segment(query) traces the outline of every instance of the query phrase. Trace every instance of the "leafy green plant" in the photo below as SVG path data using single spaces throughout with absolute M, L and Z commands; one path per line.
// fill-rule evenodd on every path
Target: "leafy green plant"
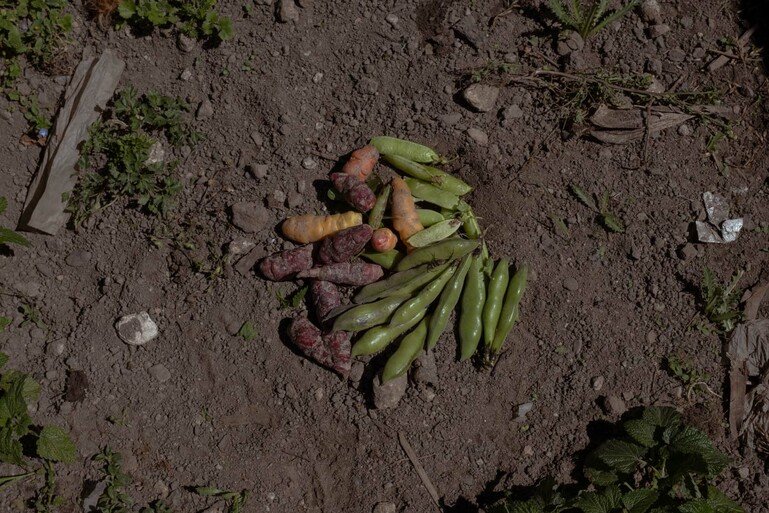
M 257 334 L 256 330 L 250 321 L 246 321 L 241 327 L 238 332 L 237 335 L 244 339 L 246 341 L 250 341 L 256 338 Z
M 221 15 L 215 10 L 216 0 L 123 0 L 118 7 L 118 16 L 126 23 L 140 30 L 149 31 L 156 27 L 161 28 L 175 27 L 182 33 L 194 39 L 203 39 L 217 43 L 229 39 L 233 33 L 232 19 Z
M 182 189 L 182 184 L 170 176 L 177 162 L 167 163 L 161 160 L 151 158 L 159 142 L 158 137 L 162 135 L 173 145 L 194 144 L 202 137 L 188 125 L 183 116 L 191 109 L 186 102 L 151 92 L 141 96 L 130 86 L 119 92 L 113 104 L 112 117 L 104 121 L 99 121 L 90 127 L 88 140 L 82 146 L 79 168 L 87 171 L 82 177 L 69 199 L 68 210 L 73 216 L 73 222 L 77 227 L 87 218 L 121 198 L 130 198 L 137 206 L 154 215 L 165 215 L 172 205 L 174 196 Z M 98 163 L 98 170 L 93 169 Z
M 109 448 L 105 448 L 92 459 L 97 462 L 103 463 L 102 472 L 103 476 L 102 479 L 106 486 L 103 492 L 97 502 L 97 507 L 96 511 L 99 513 L 128 513 L 131 511 L 132 501 L 125 491 L 125 487 L 130 483 L 130 479 L 122 470 L 122 458 L 120 454 L 109 449 Z
M 695 368 L 691 363 L 671 354 L 665 359 L 666 367 L 669 374 L 680 381 L 682 385 L 686 390 L 686 396 L 690 401 L 693 394 L 701 390 L 705 390 L 715 395 L 706 383 L 710 376 L 705 372 Z
M 712 480 L 728 466 L 728 458 L 718 451 L 703 432 L 683 424 L 680 416 L 674 409 L 665 407 L 649 407 L 620 424 L 621 431 L 588 454 L 584 464 L 584 473 L 588 482 L 567 493 L 549 481 L 535 491 L 534 496 L 526 500 L 508 497 L 490 509 L 490 513 L 539 513 L 543 512 L 622 513 L 661 513 L 665 512 L 694 513 L 743 513 L 743 509 L 712 484 Z
M 72 28 L 72 16 L 64 11 L 69 3 L 65 0 L 0 0 L 0 58 L 9 59 L 24 56 L 36 67 L 41 68 L 51 65 L 68 41 L 68 35 Z
M 29 246 L 30 244 L 28 240 L 22 235 L 8 228 L 0 226 L 0 246 L 12 244 L 24 246 Z M 8 204 L 7 199 L 0 195 L 0 216 L 6 211 Z
M 571 185 L 571 191 L 575 197 L 586 206 L 596 212 L 601 225 L 608 230 L 617 233 L 623 233 L 625 229 L 621 219 L 609 210 L 609 206 L 610 196 L 609 191 L 605 191 L 600 197 L 596 194 L 591 195 L 587 193 L 581 188 L 575 185 Z
M 608 11 L 609 0 L 584 0 L 584 4 L 579 0 L 548 0 L 548 8 L 561 24 L 577 32 L 584 39 L 591 37 L 610 24 L 616 21 L 625 15 L 639 4 L 641 0 L 633 0 L 614 11 Z
M 34 476 L 44 475 L 44 483 L 32 503 L 37 513 L 48 513 L 53 511 L 61 502 L 56 493 L 54 464 L 58 462 L 69 463 L 76 459 L 76 448 L 66 432 L 57 426 L 35 426 L 28 412 L 28 404 L 37 401 L 40 393 L 40 387 L 30 376 L 15 370 L 7 370 L 0 377 L 0 461 L 23 468 L 26 472 L 0 477 L 0 487 Z M 7 355 L 0 353 L 0 370 L 9 362 Z M 38 462 L 40 466 L 34 469 L 29 469 Z
M 737 288 L 738 283 L 744 271 L 735 272 L 730 282 L 722 285 L 717 282 L 714 273 L 706 267 L 703 271 L 703 278 L 701 288 L 702 309 L 705 317 L 711 324 L 715 325 L 718 331 L 722 333 L 729 333 L 742 318 L 742 313 L 739 308 L 740 292 Z
M 208 486 L 203 486 L 201 487 L 195 487 L 194 491 L 199 495 L 207 497 L 212 497 L 226 501 L 227 505 L 227 513 L 241 513 L 249 492 L 246 489 L 240 492 L 236 492 L 218 489 L 219 488 Z
M 279 302 L 279 309 L 297 309 L 304 299 L 309 289 L 310 288 L 306 285 L 286 295 L 281 294 L 280 292 L 276 292 L 276 296 Z

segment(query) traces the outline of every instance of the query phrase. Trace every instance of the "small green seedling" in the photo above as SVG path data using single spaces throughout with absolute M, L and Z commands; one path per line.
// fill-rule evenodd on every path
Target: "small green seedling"
M 578 200 L 598 214 L 598 218 L 602 226 L 609 231 L 622 234 L 625 230 L 624 225 L 619 217 L 612 213 L 609 209 L 610 194 L 607 190 L 600 197 L 597 195 L 590 195 L 581 188 L 575 185 L 571 185 L 571 191 Z
M 548 5 L 551 12 L 562 25 L 577 32 L 585 40 L 595 35 L 607 26 L 623 17 L 640 3 L 640 0 L 633 0 L 614 11 L 608 11 L 609 0 L 584 0 L 584 4 L 582 0 L 548 0 Z
M 206 497 L 213 497 L 227 502 L 227 513 L 241 513 L 249 492 L 246 489 L 240 492 L 236 492 L 218 489 L 219 488 L 208 486 L 204 486 L 200 487 L 195 487 L 194 490 L 196 494 Z
M 23 246 L 29 246 L 30 242 L 22 235 L 8 228 L 0 226 L 0 246 L 13 244 Z M 8 203 L 6 198 L 0 195 L 0 216 L 7 210 Z
M 257 331 L 249 320 L 242 325 L 237 334 L 246 341 L 250 341 L 255 339 L 257 335 Z
M 742 318 L 742 313 L 739 308 L 740 292 L 737 288 L 738 283 L 744 272 L 740 271 L 734 274 L 730 282 L 723 285 L 717 283 L 714 273 L 706 267 L 703 271 L 703 278 L 700 292 L 704 317 L 715 326 L 718 332 L 725 334 L 730 332 Z
M 687 399 L 691 401 L 693 395 L 700 391 L 707 391 L 717 396 L 710 388 L 707 383 L 710 376 L 705 372 L 695 368 L 690 362 L 673 355 L 666 357 L 665 362 L 668 373 L 673 377 L 679 380 L 684 388 Z
M 150 31 L 155 28 L 165 29 L 171 27 L 176 27 L 180 32 L 193 39 L 204 40 L 217 44 L 232 37 L 233 33 L 233 27 L 231 19 L 221 15 L 215 10 L 217 0 L 122 0 L 118 7 L 117 11 L 121 21 L 141 31 Z
M 306 285 L 285 296 L 279 292 L 276 292 L 276 296 L 279 302 L 279 309 L 295 309 L 299 307 L 304 299 L 310 287 Z

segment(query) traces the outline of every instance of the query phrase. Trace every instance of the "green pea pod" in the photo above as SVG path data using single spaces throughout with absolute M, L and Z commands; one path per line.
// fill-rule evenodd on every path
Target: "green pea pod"
M 499 260 L 491 275 L 484 306 L 482 319 L 483 323 L 483 331 L 484 347 L 488 350 L 491 346 L 493 342 L 503 303 L 505 294 L 509 281 L 509 260 L 505 258 Z
M 456 270 L 456 265 L 452 265 L 444 271 L 434 280 L 427 285 L 414 297 L 403 303 L 395 312 L 392 317 L 391 324 L 400 324 L 413 317 L 417 312 L 427 309 L 432 302 L 437 298 L 453 274 Z
M 366 252 L 361 254 L 360 256 L 374 263 L 375 263 L 388 270 L 393 268 L 405 255 L 396 249 L 393 249 L 383 253 L 375 252 Z
M 429 327 L 429 331 L 426 343 L 428 349 L 432 349 L 435 345 L 447 326 L 451 313 L 459 301 L 464 285 L 466 276 L 472 262 L 472 257 L 469 254 L 462 259 L 457 270 L 442 292 L 437 307 L 430 318 Z
M 454 194 L 458 196 L 462 196 L 470 192 L 474 189 L 462 180 L 439 169 L 421 164 L 407 159 L 397 155 L 383 155 L 384 160 L 400 171 L 414 178 L 421 180 L 441 189 Z
M 382 381 L 383 383 L 403 375 L 408 369 L 416 358 L 420 355 L 424 347 L 425 339 L 427 332 L 427 318 L 423 318 L 413 330 L 404 336 L 398 348 L 388 359 L 384 367 L 382 374 Z
M 470 358 L 476 352 L 482 333 L 482 314 L 486 296 L 485 291 L 485 281 L 483 270 L 484 261 L 479 253 L 473 256 L 471 266 L 467 275 L 463 293 L 459 323 L 460 362 Z
M 431 264 L 437 262 L 459 259 L 470 253 L 478 247 L 480 241 L 474 240 L 467 240 L 459 238 L 451 238 L 426 247 L 416 249 L 402 259 L 396 266 L 396 271 L 405 271 L 424 264 Z
M 363 335 L 353 346 L 351 352 L 351 357 L 376 354 L 384 349 L 399 336 L 411 329 L 424 318 L 426 314 L 426 309 L 417 314 L 414 318 L 403 324 L 397 325 L 392 324 L 377 326 L 366 331 Z
M 452 209 L 456 208 L 460 201 L 458 196 L 449 192 L 440 189 L 428 183 L 412 178 L 405 178 L 404 180 L 408 186 L 413 196 L 418 199 L 434 204 L 447 209 Z
M 525 291 L 528 272 L 528 266 L 524 264 L 517 271 L 510 280 L 506 290 L 504 302 L 501 311 L 492 344 L 486 358 L 491 362 L 494 361 L 519 315 L 519 305 L 521 298 Z
M 374 206 L 369 213 L 368 224 L 375 230 L 382 226 L 382 222 L 391 192 L 392 188 L 388 183 L 379 195 Z
M 333 327 L 333 331 L 346 331 L 353 332 L 365 330 L 388 321 L 388 320 L 400 305 L 411 297 L 407 295 L 394 295 L 371 303 L 359 305 L 347 310 L 335 319 Z
M 438 266 L 428 265 L 424 265 L 413 269 L 409 269 L 409 272 L 399 272 L 392 275 L 386 279 L 363 287 L 353 298 L 353 302 L 358 304 L 367 303 L 383 297 L 401 294 L 408 294 L 412 293 L 434 279 L 451 264 L 445 263 Z
M 424 227 L 428 227 L 438 223 L 445 220 L 444 216 L 441 213 L 434 210 L 426 209 L 417 209 L 417 213 L 419 217 L 420 224 Z
M 370 139 L 370 144 L 374 146 L 382 155 L 392 155 L 399 156 L 417 163 L 442 163 L 446 160 L 439 156 L 435 150 L 420 144 L 405 140 L 387 136 L 377 136 Z
M 482 234 L 479 223 L 471 207 L 465 201 L 460 201 L 457 207 L 457 211 L 461 213 L 460 218 L 463 222 L 464 231 L 468 238 L 473 239 L 478 239 Z
M 461 227 L 462 223 L 459 219 L 450 219 L 438 223 L 430 227 L 418 232 L 409 238 L 407 244 L 414 248 L 425 247 L 445 239 L 454 234 Z

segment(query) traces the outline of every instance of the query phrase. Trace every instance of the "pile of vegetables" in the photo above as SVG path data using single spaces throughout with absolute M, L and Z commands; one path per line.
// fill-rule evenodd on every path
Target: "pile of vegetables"
M 303 245 L 269 256 L 259 263 L 261 274 L 269 280 L 310 279 L 312 320 L 305 313 L 293 320 L 288 331 L 291 340 L 306 356 L 344 376 L 350 371 L 351 358 L 381 353 L 398 341 L 381 372 L 382 383 L 403 375 L 421 354 L 434 348 L 449 325 L 451 313 L 459 304 L 458 325 L 459 359 L 465 361 L 477 354 L 479 363 L 492 366 L 519 315 L 520 302 L 526 286 L 527 266 L 512 269 L 508 258 L 492 261 L 473 210 L 461 197 L 471 192 L 473 187 L 435 166 L 447 162 L 433 150 L 420 144 L 390 137 L 374 137 L 367 146 L 353 151 L 341 170 L 330 175 L 335 196 L 343 198 L 354 210 L 326 216 L 302 215 L 286 219 L 281 226 L 284 237 Z M 373 172 L 381 158 L 393 172 L 388 180 L 374 179 Z M 337 286 L 358 287 L 348 304 L 342 306 L 342 294 Z

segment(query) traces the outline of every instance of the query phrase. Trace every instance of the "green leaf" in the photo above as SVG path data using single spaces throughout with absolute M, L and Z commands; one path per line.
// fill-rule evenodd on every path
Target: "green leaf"
M 707 499 L 709 503 L 717 513 L 744 513 L 744 509 L 735 502 L 729 498 L 721 491 L 712 485 L 708 485 L 707 490 Z
M 19 440 L 10 429 L 0 430 L 0 462 L 3 462 L 23 467 L 26 466 L 24 461 L 23 452 L 23 446 Z
M 0 316 L 0 332 L 3 332 L 13 321 L 10 317 Z M 0 365 L 1 368 L 3 366 L 1 365 Z
M 0 352 L 0 369 L 1 369 L 8 363 L 9 359 L 8 355 L 4 353 Z M 0 318 L 1 319 L 6 319 L 4 318 Z
M 648 407 L 643 411 L 642 418 L 653 425 L 665 428 L 680 426 L 680 415 L 674 408 L 668 407 Z
M 2 214 L 6 211 L 8 204 L 8 202 L 6 198 L 2 196 L 0 196 L 0 214 Z
M 596 456 L 611 468 L 624 473 L 632 472 L 636 467 L 639 461 L 640 457 L 646 453 L 646 448 L 636 444 L 619 440 L 609 440 L 596 449 Z
M 56 426 L 46 426 L 41 431 L 37 441 L 37 453 L 40 457 L 51 461 L 68 463 L 73 462 L 76 458 L 76 448 L 69 436 L 64 430 Z
M 576 502 L 576 507 L 586 513 L 610 513 L 614 510 L 622 506 L 622 496 L 617 487 L 611 487 L 601 492 L 588 492 L 581 495 Z
M 635 489 L 625 494 L 622 498 L 622 503 L 629 513 L 644 513 L 656 502 L 659 497 L 659 495 L 657 491 L 650 489 Z
M 5 244 L 14 244 L 24 246 L 29 246 L 30 242 L 26 238 L 20 234 L 14 231 L 4 227 L 0 227 L 0 245 Z
M 717 513 L 713 506 L 709 504 L 706 500 L 702 499 L 695 499 L 682 504 L 678 508 L 679 512 L 684 513 Z
M 118 13 L 120 17 L 127 20 L 133 17 L 136 13 L 136 5 L 134 0 L 123 0 L 118 7 Z
M 242 337 L 245 341 L 250 341 L 256 338 L 257 334 L 255 329 L 251 323 L 247 320 L 241 327 L 237 334 L 238 336 Z
M 701 454 L 712 450 L 712 445 L 707 436 L 700 430 L 686 426 L 672 439 L 671 444 L 675 450 L 687 454 Z
M 580 201 L 586 206 L 597 212 L 600 212 L 593 198 L 581 188 L 576 185 L 571 185 L 571 191 L 577 198 Z
M 623 426 L 627 434 L 636 442 L 646 447 L 650 447 L 656 444 L 654 437 L 656 430 L 656 426 L 643 419 L 633 419 L 625 422 Z
M 219 489 L 215 487 L 207 486 L 202 486 L 200 487 L 195 487 L 194 491 L 199 495 L 204 496 L 219 496 L 226 491 Z
M 40 393 L 40 385 L 31 377 L 17 370 L 10 370 L 3 374 L 0 380 L 0 387 L 10 395 L 18 385 L 21 396 L 21 400 L 26 403 L 33 403 L 38 400 Z
M 606 228 L 613 232 L 618 233 L 624 233 L 625 230 L 624 225 L 620 219 L 615 215 L 609 212 L 604 212 L 601 217 L 603 223 Z

